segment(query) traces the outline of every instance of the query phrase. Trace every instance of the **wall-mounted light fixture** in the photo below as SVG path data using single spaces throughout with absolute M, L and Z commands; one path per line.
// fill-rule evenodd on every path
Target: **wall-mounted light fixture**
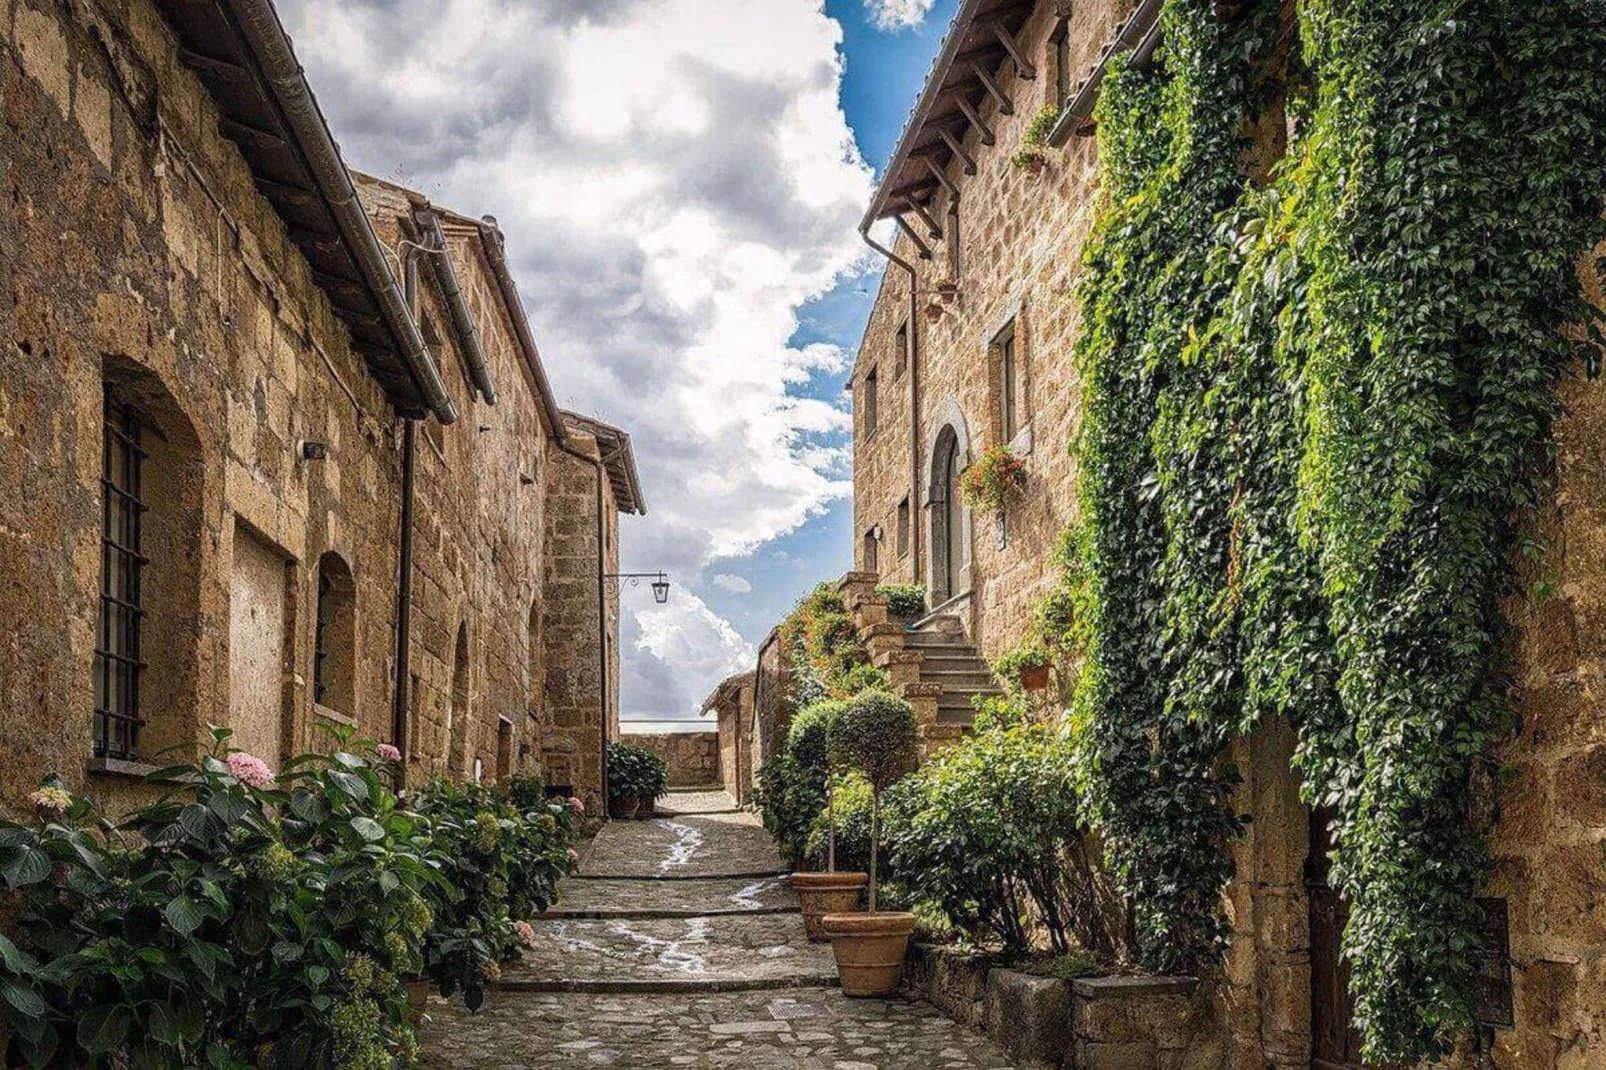
M 302 445 L 301 453 L 304 460 L 313 461 L 319 461 L 326 460 L 328 456 L 328 447 L 325 443 L 310 441 L 305 441 Z
M 656 603 L 661 605 L 667 603 L 670 584 L 664 573 L 661 571 L 656 573 L 627 573 L 605 574 L 604 579 L 608 585 L 609 592 L 616 594 L 622 586 L 637 587 L 644 578 L 655 581 L 650 584 Z

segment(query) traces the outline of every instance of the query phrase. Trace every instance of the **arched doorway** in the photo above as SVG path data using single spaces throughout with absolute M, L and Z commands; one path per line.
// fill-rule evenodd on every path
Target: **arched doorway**
M 969 589 L 964 570 L 964 517 L 959 485 L 959 476 L 964 464 L 960 440 L 952 425 L 945 425 L 938 435 L 932 452 L 931 485 L 929 499 L 931 514 L 931 605 L 938 605 Z

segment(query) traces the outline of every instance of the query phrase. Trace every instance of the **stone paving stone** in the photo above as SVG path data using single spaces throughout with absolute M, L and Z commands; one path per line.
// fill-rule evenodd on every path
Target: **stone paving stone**
M 532 923 L 537 939 L 519 962 L 504 966 L 502 989 L 547 991 L 710 990 L 833 984 L 837 976 L 829 946 L 808 943 L 800 914 L 671 919 L 541 920 Z
M 799 904 L 788 877 L 781 877 L 700 879 L 677 881 L 637 880 L 566 880 L 560 884 L 558 903 L 545 917 L 657 917 L 796 912 Z
M 915 1001 L 851 1000 L 830 989 L 797 989 L 784 992 L 755 992 L 697 996 L 561 994 L 495 994 L 477 1015 L 435 997 L 422 1033 L 425 1065 L 436 1070 L 511 1070 L 533 1068 L 606 1066 L 708 1070 L 795 1068 L 802 1070 L 1009 1070 L 1013 1064 L 985 1038 L 950 1021 L 928 1005 Z
M 736 800 L 727 790 L 695 792 L 682 791 L 672 792 L 656 802 L 657 813 L 669 816 L 731 812 L 737 809 Z
M 784 868 L 775 845 L 753 814 L 741 812 L 729 814 L 660 818 L 646 821 L 612 822 L 601 831 L 585 856 L 581 877 L 636 877 L 657 879 L 777 873 Z

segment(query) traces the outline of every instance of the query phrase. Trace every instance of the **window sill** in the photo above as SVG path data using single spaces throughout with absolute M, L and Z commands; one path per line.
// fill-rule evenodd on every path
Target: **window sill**
M 136 780 L 144 780 L 152 773 L 163 767 L 138 761 L 103 757 L 91 757 L 86 767 L 88 773 L 95 776 L 102 776 Z
M 1028 423 L 1020 428 L 1008 445 L 1009 450 L 1018 456 L 1029 456 L 1033 451 L 1034 444 L 1033 440 L 1032 425 Z
M 314 702 L 314 713 L 322 719 L 348 727 L 356 728 L 358 723 L 356 718 Z

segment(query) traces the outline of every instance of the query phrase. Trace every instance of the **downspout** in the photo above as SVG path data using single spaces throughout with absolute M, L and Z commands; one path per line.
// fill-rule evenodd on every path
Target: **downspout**
M 605 582 L 607 564 L 605 555 L 604 466 L 600 459 L 594 458 L 563 441 L 553 440 L 559 449 L 566 454 L 590 465 L 594 469 L 597 524 L 596 540 L 597 560 L 596 594 L 599 625 L 598 643 L 599 663 L 599 697 L 601 752 L 599 756 L 600 790 L 604 815 L 609 802 L 607 779 L 607 752 L 610 712 L 609 658 L 606 640 L 607 630 L 607 608 Z
M 358 198 L 349 173 L 316 102 L 271 0 L 223 0 L 223 6 L 232 12 L 296 143 L 358 267 L 379 305 L 381 314 L 396 339 L 398 350 L 426 405 L 442 423 L 453 423 L 458 415 L 414 318 L 409 303 L 392 274 L 381 245 Z
M 870 237 L 868 223 L 860 227 L 861 237 L 868 246 L 905 271 L 909 276 L 908 328 L 908 366 L 910 429 L 909 477 L 910 481 L 910 534 L 912 582 L 919 585 L 923 574 L 921 566 L 921 488 L 919 427 L 920 423 L 919 398 L 919 359 L 918 273 L 914 265 Z
M 416 443 L 417 421 L 406 417 L 403 429 L 402 488 L 397 589 L 394 702 L 392 732 L 396 747 L 404 753 L 401 777 L 405 779 L 406 762 L 412 752 L 407 730 L 407 714 L 410 702 L 410 651 L 416 472 Z M 417 279 L 416 253 L 409 248 L 404 263 L 405 296 L 410 310 L 416 297 Z
M 454 327 L 454 332 L 461 345 L 474 385 L 487 404 L 494 405 L 496 401 L 496 390 L 483 347 L 479 330 L 469 309 L 447 249 L 446 239 L 437 214 L 429 211 L 415 212 L 415 220 L 427 241 L 434 278 L 446 302 Z

